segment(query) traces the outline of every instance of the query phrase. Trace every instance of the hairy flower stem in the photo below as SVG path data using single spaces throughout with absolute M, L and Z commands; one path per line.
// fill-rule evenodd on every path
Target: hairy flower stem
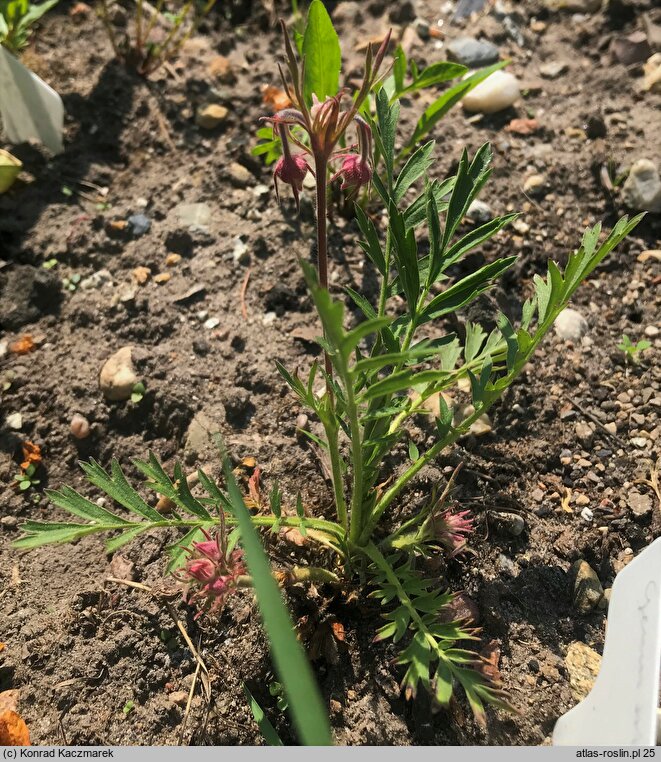
M 346 405 L 350 428 L 353 472 L 353 478 L 349 538 L 351 542 L 357 542 L 362 532 L 364 502 L 363 497 L 363 455 L 361 431 L 353 385 L 353 380 L 347 371 L 345 384 L 347 400 Z
M 319 283 L 322 288 L 328 290 L 328 264 L 327 241 L 327 219 L 328 215 L 327 202 L 327 177 L 328 159 L 323 155 L 315 151 L 316 197 L 317 251 L 317 263 Z M 331 360 L 328 354 L 324 350 L 324 365 L 326 373 L 332 378 L 333 369 Z M 329 395 L 332 390 L 328 389 Z
M 382 279 L 378 307 L 378 316 L 381 317 L 385 315 L 385 309 L 388 296 L 388 283 L 391 263 L 392 249 L 391 231 L 390 226 L 388 226 L 385 245 L 385 254 L 384 258 L 385 262 L 385 273 Z M 377 337 L 377 342 L 380 340 Z
M 344 493 L 344 488 L 338 439 L 338 428 L 324 421 L 323 423 L 328 445 L 328 450 L 331 463 L 331 474 L 338 521 L 346 532 L 348 528 L 347 508 Z

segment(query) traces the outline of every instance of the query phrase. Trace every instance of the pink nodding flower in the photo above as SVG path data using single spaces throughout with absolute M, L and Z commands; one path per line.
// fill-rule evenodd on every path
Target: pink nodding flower
M 228 595 L 238 588 L 238 578 L 246 573 L 241 550 L 234 550 L 228 554 L 223 527 L 212 537 L 205 531 L 206 540 L 186 549 L 189 555 L 186 565 L 174 575 L 184 586 L 184 599 L 187 603 L 195 605 L 199 608 L 198 617 L 205 613 L 215 613 L 221 609 Z
M 278 179 L 292 187 L 293 194 L 295 199 L 297 210 L 300 208 L 299 195 L 302 189 L 304 180 L 307 174 L 311 169 L 305 158 L 302 154 L 292 156 L 288 140 L 288 128 L 286 124 L 276 124 L 281 138 L 283 150 L 283 156 L 277 161 L 274 171 L 274 184 L 277 200 L 280 201 L 278 185 Z
M 343 181 L 341 186 L 341 190 L 351 189 L 352 190 L 368 184 L 372 178 L 372 170 L 368 163 L 357 154 L 349 154 L 344 158 L 340 169 L 332 178 L 333 181 L 341 177 Z
M 449 551 L 451 558 L 462 552 L 466 544 L 466 538 L 474 529 L 473 519 L 468 510 L 453 513 L 451 509 L 447 509 L 433 519 L 432 525 L 435 538 L 445 549 Z
M 335 180 L 341 177 L 343 181 L 340 190 L 349 190 L 356 193 L 360 187 L 369 184 L 372 178 L 373 172 L 369 162 L 371 154 L 371 130 L 366 121 L 359 116 L 354 116 L 358 129 L 358 144 L 360 153 L 351 153 L 343 157 L 341 167 L 331 179 Z

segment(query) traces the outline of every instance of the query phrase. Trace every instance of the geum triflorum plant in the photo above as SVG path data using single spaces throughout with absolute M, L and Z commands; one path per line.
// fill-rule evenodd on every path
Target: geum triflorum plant
M 505 705 L 500 686 L 489 681 L 476 653 L 464 646 L 477 632 L 440 614 L 453 597 L 442 589 L 441 580 L 420 573 L 424 558 L 436 553 L 457 556 L 473 523 L 467 513 L 450 509 L 450 484 L 438 500 L 432 495 L 420 510 L 401 512 L 403 494 L 424 467 L 453 445 L 503 394 L 519 374 L 580 284 L 641 219 L 621 219 L 600 245 L 600 224 L 585 232 L 580 247 L 569 255 L 564 271 L 550 261 L 546 277 L 534 276 L 534 291 L 524 303 L 518 328 L 502 313 L 493 332 L 467 321 L 463 338 L 443 331 L 445 318 L 470 303 L 511 266 L 515 257 L 499 258 L 459 278 L 452 277 L 453 266 L 501 230 L 517 215 L 499 217 L 462 235 L 457 233 L 467 209 L 490 177 L 491 147 L 483 145 L 471 160 L 464 150 L 455 175 L 442 181 L 426 179 L 423 190 L 410 194 L 417 181 L 430 175 L 434 141 L 418 147 L 397 173 L 395 151 L 399 104 L 391 102 L 377 80 L 386 48 L 367 52 L 363 85 L 357 94 L 339 93 L 318 101 L 302 92 L 303 71 L 285 34 L 289 96 L 296 106 L 271 118 L 287 149 L 275 169 L 276 182 L 289 184 L 297 195 L 307 172 L 315 171 L 318 271 L 305 262 L 301 265 L 323 329 L 324 366 L 313 363 L 304 379 L 280 366 L 279 370 L 298 398 L 316 414 L 325 434 L 318 438 L 330 457 L 334 516 L 308 516 L 299 497 L 295 511 L 285 511 L 277 485 L 266 502 L 252 484 L 253 525 L 275 531 L 297 529 L 307 540 L 331 549 L 332 565 L 295 567 L 280 576 L 281 581 L 310 579 L 342 586 L 368 585 L 383 605 L 385 621 L 375 638 L 406 643 L 396 662 L 405 668 L 402 686 L 409 697 L 421 686 L 431 689 L 439 703 L 447 705 L 458 682 L 463 688 L 477 718 L 483 715 L 485 701 Z M 240 555 L 231 555 L 238 538 L 237 516 L 227 495 L 201 470 L 198 477 L 207 497 L 194 497 L 178 464 L 171 479 L 152 454 L 149 461 L 135 464 L 148 477 L 147 486 L 170 499 L 177 509 L 169 516 L 160 515 L 131 488 L 116 462 L 108 473 L 96 463 L 82 465 L 90 481 L 133 514 L 130 520 L 95 504 L 68 488 L 50 494 L 55 504 L 88 521 L 82 524 L 27 522 L 18 547 L 70 541 L 94 532 L 119 530 L 107 547 L 111 552 L 146 530 L 162 527 L 187 528 L 190 532 L 173 547 L 170 571 L 182 566 L 192 592 L 210 608 L 218 608 L 211 599 L 217 579 L 221 601 L 245 579 Z M 346 292 L 365 317 L 354 327 L 347 327 L 345 300 L 329 293 L 327 277 L 328 185 L 336 178 L 353 188 L 371 181 L 388 217 L 384 232 L 357 206 L 360 245 L 381 278 L 377 303 L 347 287 Z M 429 445 L 409 441 L 409 461 L 393 473 L 391 454 L 409 437 L 407 425 L 414 416 L 430 415 L 428 402 L 434 394 L 438 400 L 435 441 Z M 454 415 L 443 395 L 457 386 L 469 386 L 472 406 L 463 418 Z M 374 90 L 376 118 L 367 123 L 356 116 L 361 104 Z M 203 532 L 220 532 L 217 510 L 232 533 L 213 545 Z M 351 125 L 358 126 L 358 151 L 339 147 Z M 375 174 L 371 149 L 382 159 L 384 172 Z M 420 338 L 420 332 L 433 329 L 440 338 Z

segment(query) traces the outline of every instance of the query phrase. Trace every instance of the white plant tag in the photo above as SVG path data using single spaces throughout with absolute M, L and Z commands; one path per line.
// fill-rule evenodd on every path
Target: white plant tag
M 593 688 L 587 697 L 557 721 L 553 734 L 553 744 L 571 746 L 655 746 L 657 735 L 657 714 L 659 702 L 659 682 L 661 663 L 661 538 L 658 538 L 618 574 L 613 586 L 609 607 L 606 636 L 601 667 Z
M 10 142 L 19 143 L 31 139 L 36 139 L 55 154 L 63 152 L 63 136 L 64 108 L 61 98 L 56 92 L 0 45 L 0 115 L 5 132 Z

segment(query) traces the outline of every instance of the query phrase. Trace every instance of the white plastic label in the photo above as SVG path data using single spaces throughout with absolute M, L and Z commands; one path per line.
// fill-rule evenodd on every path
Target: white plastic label
M 553 744 L 567 746 L 652 746 L 656 745 L 661 659 L 661 538 L 658 538 L 618 574 L 613 586 L 609 607 L 606 637 L 600 670 L 592 690 L 586 698 L 557 721 L 553 734 Z
M 11 143 L 20 143 L 30 139 L 36 139 L 55 154 L 63 152 L 63 134 L 64 112 L 62 100 L 56 92 L 0 45 L 0 116 L 6 135 Z

